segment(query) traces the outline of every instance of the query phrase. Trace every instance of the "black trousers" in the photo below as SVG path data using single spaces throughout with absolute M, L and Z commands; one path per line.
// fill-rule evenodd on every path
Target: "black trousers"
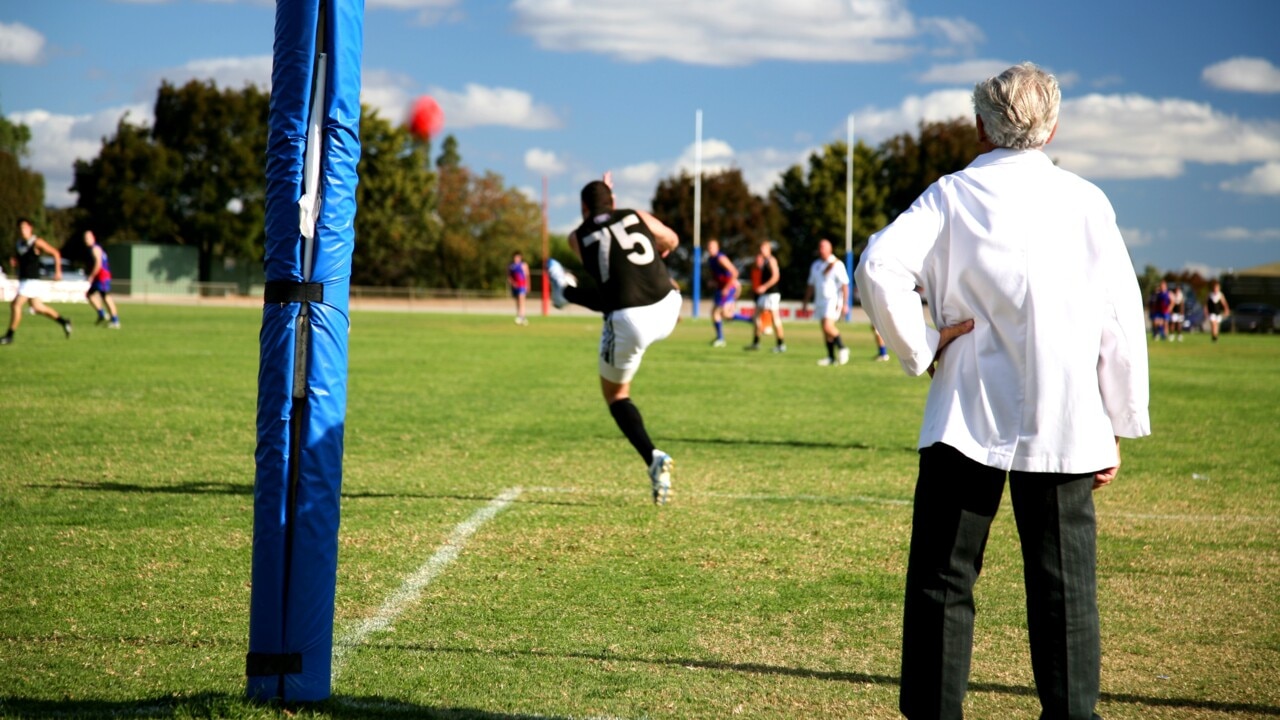
M 949 446 L 938 444 L 921 451 L 906 586 L 900 698 L 900 709 L 907 718 L 961 719 L 971 662 L 974 620 L 973 587 L 980 572 L 989 529 L 998 508 L 1005 481 L 1005 472 L 976 463 Z M 1096 591 L 1096 521 L 1092 497 L 1093 476 L 1010 472 L 1009 485 L 1023 557 L 1027 615 L 1033 673 L 1042 708 L 1041 720 L 1091 720 L 1099 695 L 1100 669 L 1100 639 Z

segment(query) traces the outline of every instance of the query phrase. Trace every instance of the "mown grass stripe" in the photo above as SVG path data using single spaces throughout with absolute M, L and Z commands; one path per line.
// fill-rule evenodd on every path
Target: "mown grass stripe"
M 741 501 L 813 503 L 840 505 L 859 504 L 910 507 L 912 500 L 859 495 L 851 496 L 828 496 L 808 494 L 731 493 L 712 491 L 681 491 L 680 497 L 697 497 Z M 1215 515 L 1156 513 L 1140 513 L 1099 510 L 1097 514 L 1101 518 L 1160 521 L 1218 523 L 1226 524 L 1237 523 L 1268 523 L 1277 521 L 1276 517 L 1245 515 Z M 595 495 L 641 495 L 644 491 L 619 489 L 544 486 L 529 488 L 529 492 Z

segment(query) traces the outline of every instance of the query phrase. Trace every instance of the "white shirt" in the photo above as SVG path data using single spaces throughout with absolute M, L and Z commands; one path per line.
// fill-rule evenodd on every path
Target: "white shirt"
M 849 285 L 849 279 L 847 271 L 843 263 L 833 254 L 825 261 L 821 259 L 815 260 L 811 266 L 807 283 L 815 288 L 814 305 L 819 306 L 836 302 L 844 302 L 844 288 Z
M 974 319 L 973 332 L 957 337 L 945 349 L 928 393 L 918 447 L 944 442 L 978 463 L 1006 470 L 1082 474 L 1114 467 L 1118 460 L 1114 438 L 1150 435 L 1147 353 L 1142 300 L 1135 273 L 1108 200 L 1096 186 L 1058 167 L 1040 150 L 996 150 L 980 156 L 963 171 L 938 179 L 904 214 L 871 238 L 856 272 L 864 308 L 910 376 L 925 372 L 933 360 L 940 335 L 924 321 L 916 285 L 922 286 L 935 328 Z

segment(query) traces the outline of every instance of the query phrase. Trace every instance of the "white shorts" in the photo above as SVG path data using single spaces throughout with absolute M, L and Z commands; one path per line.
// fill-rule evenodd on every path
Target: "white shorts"
M 682 305 L 682 298 L 678 292 L 673 291 L 660 301 L 648 306 L 624 308 L 605 315 L 600 344 L 599 371 L 601 377 L 612 382 L 621 384 L 630 382 L 638 370 L 644 353 L 651 344 L 669 336 L 676 326 Z
M 761 311 L 770 311 L 776 315 L 779 311 L 781 295 L 776 292 L 768 292 L 756 298 L 756 308 Z
M 1210 320 L 1215 323 L 1220 323 L 1222 319 L 1222 314 L 1211 314 L 1208 316 Z
M 837 321 L 840 319 L 842 302 L 838 299 L 820 299 L 814 303 L 814 318 L 819 321 L 826 319 Z
M 49 289 L 49 285 L 47 281 L 35 279 L 23 279 L 19 281 L 16 295 L 30 299 L 39 300 L 43 300 L 47 296 Z
M 1176 323 L 1182 323 L 1184 319 L 1184 315 L 1177 313 L 1173 313 L 1170 317 L 1171 322 Z

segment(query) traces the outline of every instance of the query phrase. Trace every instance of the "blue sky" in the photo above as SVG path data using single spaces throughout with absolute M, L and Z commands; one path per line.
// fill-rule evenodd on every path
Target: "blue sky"
M 646 208 L 657 181 L 692 165 L 695 110 L 703 110 L 704 163 L 708 169 L 737 165 L 757 193 L 765 193 L 779 173 L 845 132 L 846 118 L 853 113 L 857 136 L 872 145 L 919 122 L 972 114 L 968 98 L 972 83 L 1022 59 L 1037 62 L 1059 75 L 1065 90 L 1059 133 L 1047 150 L 1060 164 L 1096 182 L 1111 198 L 1136 265 L 1217 273 L 1280 260 L 1280 3 L 1273 0 L 1078 0 L 1072 3 L 958 2 L 936 0 L 366 0 L 363 100 L 397 121 L 415 96 L 431 93 L 446 111 L 446 132 L 457 135 L 465 164 L 497 173 L 537 197 L 543 175 L 549 179 L 551 227 L 565 231 L 577 221 L 576 190 L 610 168 L 622 203 Z M 222 86 L 269 85 L 275 3 L 262 0 L 46 0 L 0 3 L 0 110 L 34 130 L 30 164 L 45 174 L 50 204 L 75 203 L 67 189 L 74 159 L 92 157 L 123 112 L 146 124 L 160 80 L 214 79 Z

